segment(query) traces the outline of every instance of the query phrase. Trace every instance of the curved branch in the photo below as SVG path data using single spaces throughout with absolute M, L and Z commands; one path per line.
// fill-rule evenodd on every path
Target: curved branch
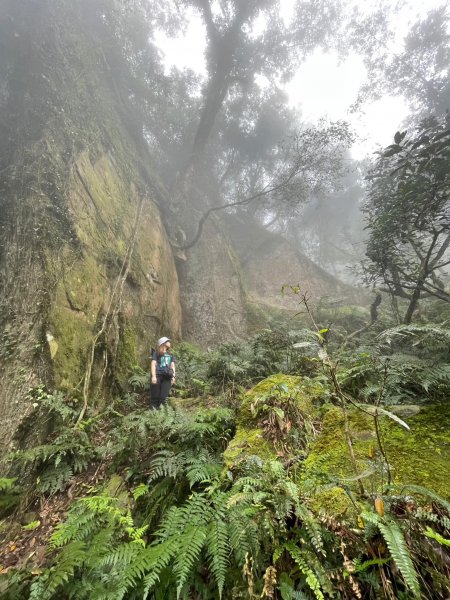
M 214 212 L 225 209 L 244 205 L 281 189 L 285 186 L 292 180 L 296 173 L 296 169 L 292 169 L 287 178 L 278 184 L 271 187 L 266 186 L 263 190 L 254 194 L 251 196 L 238 201 L 213 207 L 207 210 L 202 216 L 199 221 L 196 235 L 194 237 L 190 242 L 182 246 L 175 246 L 182 250 L 188 250 L 196 244 L 202 235 L 204 225 L 209 216 Z

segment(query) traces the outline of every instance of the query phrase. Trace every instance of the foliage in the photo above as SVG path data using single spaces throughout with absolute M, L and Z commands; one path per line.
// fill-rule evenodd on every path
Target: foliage
M 2 517 L 9 512 L 19 503 L 20 499 L 21 491 L 20 487 L 16 485 L 17 478 L 10 478 L 0 477 L 0 517 Z
M 390 405 L 412 403 L 420 403 L 426 400 L 444 401 L 450 390 L 450 372 L 448 364 L 450 356 L 450 338 L 446 327 L 430 324 L 428 325 L 402 325 L 382 331 L 364 353 L 352 353 L 342 358 L 343 366 L 339 374 L 339 379 L 344 388 L 356 397 L 371 402 L 381 395 L 383 403 Z
M 208 408 L 203 388 L 193 411 L 167 406 L 157 411 L 137 409 L 118 403 L 105 412 L 75 427 L 77 410 L 63 397 L 34 392 L 34 398 L 45 395 L 42 406 L 54 413 L 56 428 L 44 445 L 21 452 L 15 459 L 35 466 L 41 478 L 47 467 L 65 464 L 72 469 L 86 454 L 96 466 L 106 462 L 110 471 L 120 472 L 129 491 L 113 498 L 98 485 L 89 494 L 72 502 L 65 520 L 53 530 L 44 567 L 32 577 L 27 569 L 9 571 L 5 576 L 12 597 L 33 598 L 187 598 L 196 593 L 203 598 L 266 597 L 319 599 L 396 597 L 444 600 L 450 577 L 446 556 L 450 534 L 450 503 L 431 490 L 418 486 L 385 483 L 386 461 L 374 455 L 372 441 L 358 443 L 357 437 L 373 425 L 373 409 L 383 412 L 386 405 L 414 399 L 422 392 L 436 402 L 446 397 L 447 379 L 432 379 L 431 361 L 434 357 L 436 369 L 448 361 L 449 337 L 446 328 L 433 324 L 395 327 L 365 339 L 367 352 L 335 351 L 340 362 L 335 371 L 339 390 L 357 405 L 347 411 L 358 471 L 352 478 L 339 473 L 330 448 L 320 447 L 329 437 L 343 461 L 348 461 L 341 410 L 323 402 L 338 402 L 327 373 L 320 375 L 318 356 L 328 332 L 265 330 L 244 346 L 227 344 L 211 354 L 188 348 L 182 353 L 186 371 L 183 393 L 189 388 L 188 373 L 199 373 L 211 391 L 224 386 L 244 385 L 272 370 L 299 370 L 303 375 L 274 375 L 259 383 L 241 399 L 238 417 L 229 408 Z M 226 361 L 231 354 L 246 367 L 235 374 Z M 233 462 L 227 456 L 234 443 L 247 449 Z M 394 447 L 389 436 L 383 445 L 389 459 Z M 417 420 L 410 419 L 411 436 L 422 436 L 414 430 Z M 254 353 L 254 364 L 244 365 L 244 357 Z M 253 443 L 253 433 L 260 432 L 262 443 Z M 38 535 L 40 524 L 32 523 L 34 535 Z M 8 479 L 5 484 L 11 490 L 17 483 Z M 359 482 L 364 481 L 364 494 L 359 493 Z M 343 495 L 347 509 L 339 511 Z
M 10 455 L 11 472 L 18 473 L 20 478 L 24 481 L 32 474 L 35 479 L 37 491 L 54 493 L 65 488 L 68 482 L 73 475 L 87 469 L 91 462 L 96 460 L 98 456 L 97 450 L 91 440 L 91 434 L 96 428 L 96 419 L 88 419 L 75 426 L 79 410 L 59 392 L 50 394 L 42 387 L 30 390 L 30 398 L 36 406 L 36 410 L 30 418 L 49 422 L 51 432 L 47 443 L 22 450 L 18 450 Z
M 139 368 L 135 368 L 131 376 L 129 377 L 128 382 L 134 391 L 145 392 L 149 393 L 150 386 L 149 373 L 143 369 Z
M 369 283 L 381 284 L 395 297 L 404 298 L 409 302 L 403 319 L 405 323 L 410 323 L 419 300 L 431 296 L 449 302 L 450 296 L 445 289 L 442 278 L 443 270 L 449 263 L 448 250 L 450 243 L 450 221 L 449 204 L 450 182 L 448 167 L 450 156 L 450 128 L 446 119 L 430 118 L 422 123 L 415 134 L 408 136 L 406 131 L 396 133 L 394 143 L 382 153 L 369 177 L 370 186 L 368 198 L 364 209 L 369 237 L 366 254 L 368 259 L 365 264 L 366 278 Z
M 177 348 L 177 394 L 187 397 L 206 395 L 210 392 L 211 383 L 208 379 L 208 354 L 193 346 L 186 343 L 182 343 Z

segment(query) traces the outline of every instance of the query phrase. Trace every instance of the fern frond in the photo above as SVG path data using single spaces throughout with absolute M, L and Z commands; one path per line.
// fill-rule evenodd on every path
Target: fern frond
M 308 565 L 304 559 L 302 555 L 301 551 L 294 543 L 290 542 L 283 546 L 291 556 L 299 568 L 301 572 L 305 575 L 306 583 L 311 590 L 314 594 L 316 600 L 324 600 L 324 596 L 321 590 L 321 586 L 316 575 Z
M 417 338 L 415 344 L 422 343 L 428 343 L 435 344 L 436 340 L 440 340 L 447 344 L 450 344 L 450 332 L 448 328 L 440 327 L 432 324 L 420 325 L 411 324 L 409 325 L 402 325 L 388 329 L 379 334 L 379 339 L 390 343 L 396 336 L 405 338 L 410 337 Z
M 296 514 L 302 521 L 307 534 L 316 552 L 325 556 L 326 554 L 323 541 L 323 533 L 320 524 L 306 506 L 302 505 L 298 503 L 296 507 Z
M 227 525 L 224 519 L 215 519 L 208 527 L 206 541 L 206 549 L 209 567 L 217 584 L 219 597 L 221 599 L 227 570 L 229 563 L 230 546 L 229 542 L 228 529 Z
M 86 545 L 81 541 L 74 541 L 63 549 L 60 555 L 56 566 L 51 568 L 47 573 L 32 584 L 29 600 L 50 600 L 59 587 L 70 580 L 74 575 L 75 569 L 83 564 L 88 554 L 86 550 Z
M 72 478 L 73 474 L 72 468 L 64 462 L 56 466 L 51 465 L 45 469 L 38 479 L 38 490 L 46 494 L 46 492 L 55 493 L 64 489 L 71 478 Z
M 433 539 L 439 543 L 441 545 L 445 546 L 450 547 L 450 540 L 445 538 L 435 531 L 429 527 L 428 526 L 425 532 L 425 535 L 431 539 Z
M 128 543 L 123 543 L 114 548 L 110 548 L 108 552 L 101 552 L 101 554 L 95 562 L 95 566 L 102 567 L 106 566 L 110 568 L 118 567 L 122 571 L 135 560 L 139 557 L 141 547 Z
M 413 593 L 415 597 L 420 598 L 420 588 L 415 569 L 407 546 L 400 528 L 395 521 L 384 521 L 379 519 L 378 526 L 386 542 L 392 557 L 400 571 L 407 585 Z
M 247 515 L 237 511 L 232 511 L 229 517 L 229 539 L 231 547 L 235 554 L 239 563 L 243 563 L 246 554 L 252 555 L 256 555 L 259 547 L 259 537 L 260 531 L 257 523 Z
M 194 565 L 201 553 L 207 537 L 207 530 L 206 526 L 202 524 L 187 527 L 182 536 L 177 539 L 180 546 L 174 564 L 174 571 L 177 577 L 177 598 L 179 598 L 182 590 Z
M 390 552 L 392 558 L 396 564 L 406 584 L 416 598 L 420 598 L 420 588 L 417 576 L 410 554 L 409 550 L 399 525 L 394 520 L 383 518 L 374 513 L 368 513 L 366 512 L 361 515 L 363 520 L 374 524 L 378 528 L 384 539 Z
M 410 491 L 433 500 L 439 504 L 444 508 L 450 513 L 450 503 L 446 500 L 433 491 L 425 487 L 413 484 L 407 484 L 400 486 L 394 486 L 403 490 L 410 490 Z
M 184 469 L 185 465 L 185 453 L 181 452 L 176 453 L 176 452 L 169 450 L 162 450 L 154 455 L 150 464 L 150 473 L 148 481 L 149 483 L 163 477 L 170 477 L 174 479 L 177 477 L 178 473 Z
M 146 598 L 148 593 L 158 582 L 161 574 L 171 561 L 178 549 L 177 539 L 173 538 L 154 546 L 150 547 L 140 554 L 138 559 L 124 574 L 130 585 L 142 576 L 143 580 L 143 593 L 142 597 Z

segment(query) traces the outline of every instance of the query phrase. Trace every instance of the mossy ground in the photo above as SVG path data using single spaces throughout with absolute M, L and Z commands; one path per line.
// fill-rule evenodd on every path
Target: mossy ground
M 329 407 L 326 411 L 323 419 L 321 432 L 313 445 L 304 465 L 303 481 L 316 482 L 318 487 L 326 482 L 335 481 L 338 487 L 317 492 L 314 502 L 317 509 L 331 508 L 334 512 L 345 512 L 352 507 L 350 500 L 342 488 L 358 493 L 357 476 L 364 476 L 360 480 L 368 494 L 381 494 L 387 483 L 387 473 L 377 442 L 373 418 L 354 408 L 349 409 L 349 420 L 358 473 L 354 473 L 344 432 L 344 420 L 341 410 L 335 407 Z M 450 407 L 436 406 L 424 406 L 419 413 L 405 419 L 410 427 L 409 431 L 386 416 L 381 417 L 381 434 L 391 471 L 394 484 L 402 485 L 411 484 L 425 487 L 450 500 L 450 485 L 448 480 L 450 459 Z
M 300 410 L 318 423 L 316 437 L 307 450 L 307 455 L 299 472 L 299 484 L 309 487 L 312 509 L 319 511 L 323 510 L 335 514 L 343 514 L 354 510 L 354 505 L 350 497 L 357 498 L 360 492 L 360 481 L 368 495 L 382 494 L 387 484 L 387 470 L 377 443 L 373 417 L 351 406 L 348 410 L 349 423 L 357 468 L 354 472 L 344 431 L 344 417 L 340 408 L 326 403 L 327 391 L 325 384 L 320 380 L 278 374 L 263 380 L 243 396 L 237 419 L 237 432 L 224 454 L 224 462 L 227 469 L 235 467 L 248 456 L 257 455 L 264 460 L 278 457 L 277 449 L 267 437 L 252 409 L 252 404 L 272 393 L 274 386 L 286 385 L 290 396 L 296 399 Z M 441 405 L 422 406 L 419 412 L 403 419 L 410 425 L 408 430 L 387 416 L 380 417 L 380 427 L 384 448 L 388 458 L 394 484 L 423 486 L 450 500 L 449 468 L 450 460 L 450 407 Z

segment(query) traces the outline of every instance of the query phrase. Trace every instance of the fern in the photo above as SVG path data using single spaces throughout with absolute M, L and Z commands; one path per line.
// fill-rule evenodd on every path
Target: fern
M 450 332 L 448 328 L 446 328 L 431 324 L 421 325 L 412 324 L 408 325 L 402 325 L 388 329 L 379 334 L 379 339 L 390 345 L 395 338 L 415 338 L 414 343 L 415 346 L 431 346 L 436 347 L 436 343 L 441 343 L 443 347 L 448 349 L 450 346 Z
M 70 580 L 73 576 L 76 568 L 81 566 L 86 559 L 87 554 L 85 544 L 81 541 L 74 541 L 65 547 L 58 558 L 57 564 L 31 585 L 31 591 L 29 600 L 50 600 L 59 587 Z
M 44 470 L 44 471 L 39 477 L 37 482 L 38 484 L 38 490 L 44 493 L 47 492 L 53 493 L 62 490 L 66 487 L 67 483 L 73 476 L 73 472 L 70 466 L 64 462 L 56 466 L 50 466 Z
M 324 596 L 321 590 L 320 584 L 315 574 L 305 561 L 299 548 L 291 542 L 284 545 L 284 549 L 289 553 L 305 577 L 306 583 L 313 593 L 317 600 L 324 600 Z
M 206 552 L 209 568 L 215 579 L 220 597 L 222 596 L 226 576 L 229 564 L 229 558 L 231 551 L 226 503 L 227 495 L 221 492 L 217 492 L 213 497 L 214 507 L 214 513 L 210 522 L 207 527 Z
M 207 529 L 204 523 L 198 523 L 187 527 L 183 533 L 179 538 L 179 542 L 184 551 L 178 552 L 174 564 L 174 571 L 177 576 L 177 598 L 179 598 L 184 585 L 187 580 L 189 575 L 200 555 L 202 549 L 206 541 L 207 535 Z
M 298 503 L 296 507 L 296 515 L 302 520 L 304 529 L 305 529 L 312 546 L 318 554 L 326 555 L 325 548 L 324 550 L 323 534 L 321 527 L 317 520 L 307 507 Z
M 135 372 L 129 377 L 128 382 L 131 387 L 135 390 L 140 391 L 149 390 L 149 373 L 141 369 L 135 368 Z
M 382 518 L 374 513 L 363 513 L 362 518 L 375 524 L 381 533 L 388 547 L 392 557 L 401 573 L 405 582 L 415 597 L 420 598 L 420 589 L 416 571 L 413 564 L 408 547 L 406 543 L 402 532 L 399 526 L 393 519 Z
M 407 484 L 400 486 L 394 486 L 394 488 L 401 488 L 402 491 L 406 490 L 410 490 L 410 491 L 435 501 L 435 502 L 439 504 L 444 508 L 450 513 L 450 502 L 449 502 L 431 490 L 422 486 L 417 485 L 413 484 Z
M 445 538 L 438 533 L 433 530 L 429 527 L 427 527 L 425 534 L 428 537 L 435 540 L 436 541 L 441 545 L 445 546 L 450 547 L 450 540 Z

